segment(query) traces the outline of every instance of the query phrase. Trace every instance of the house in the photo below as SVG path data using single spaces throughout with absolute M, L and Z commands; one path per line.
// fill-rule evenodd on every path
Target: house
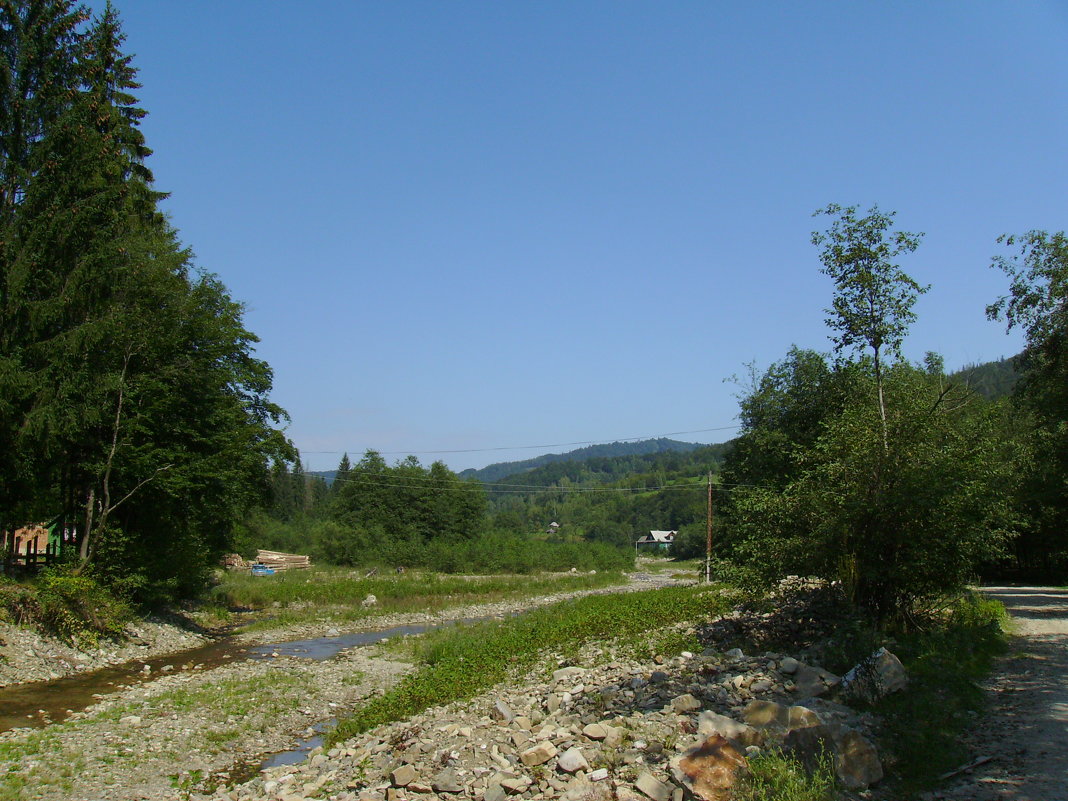
M 636 548 L 639 546 L 648 546 L 655 550 L 665 551 L 669 549 L 677 534 L 677 530 L 666 531 L 658 530 L 652 530 L 636 541 Z

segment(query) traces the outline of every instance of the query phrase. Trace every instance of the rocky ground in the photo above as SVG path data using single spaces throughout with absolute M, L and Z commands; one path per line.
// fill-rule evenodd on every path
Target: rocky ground
M 0 622 L 0 687 L 18 683 L 53 680 L 61 677 L 190 649 L 207 641 L 206 637 L 170 622 L 150 619 L 137 621 L 127 626 L 125 642 L 104 641 L 97 647 L 85 650 L 72 647 L 54 638 L 44 636 L 31 628 Z

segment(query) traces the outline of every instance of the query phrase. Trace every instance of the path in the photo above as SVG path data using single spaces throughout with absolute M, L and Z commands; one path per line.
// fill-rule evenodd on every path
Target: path
M 1068 797 L 1068 589 L 1041 587 L 986 587 L 983 592 L 1003 603 L 1013 619 L 1014 630 L 1007 655 L 999 660 L 986 686 L 992 704 L 974 738 L 978 754 L 993 756 L 993 760 L 936 797 L 982 801 L 1065 801 Z

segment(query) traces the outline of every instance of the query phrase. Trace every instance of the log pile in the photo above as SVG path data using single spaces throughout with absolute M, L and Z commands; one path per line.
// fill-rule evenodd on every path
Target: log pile
M 259 549 L 257 553 L 256 561 L 276 571 L 280 571 L 292 569 L 305 569 L 311 567 L 310 556 L 270 551 Z

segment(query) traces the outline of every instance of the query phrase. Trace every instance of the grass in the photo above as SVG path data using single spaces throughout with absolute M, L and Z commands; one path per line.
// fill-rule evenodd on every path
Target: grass
M 960 737 L 975 715 L 984 710 L 985 698 L 977 682 L 989 674 L 995 657 L 1006 650 L 1005 622 L 1007 618 L 1003 605 L 971 592 L 957 600 L 940 619 L 934 621 L 922 631 L 900 636 L 895 651 L 909 671 L 910 683 L 906 691 L 889 696 L 878 703 L 874 710 L 884 718 L 889 744 L 898 761 L 894 769 L 898 789 L 902 795 L 914 794 L 934 786 L 939 775 L 968 761 L 970 757 Z
M 259 609 L 279 608 L 279 612 L 270 619 L 251 624 L 243 629 L 274 628 L 315 619 L 356 620 L 389 613 L 439 610 L 450 607 L 530 597 L 551 593 L 598 589 L 623 583 L 622 573 L 603 573 L 549 574 L 463 577 L 413 571 L 403 574 L 366 577 L 361 572 L 342 568 L 317 567 L 309 570 L 287 572 L 268 577 L 252 577 L 244 573 L 228 573 L 222 583 L 212 589 L 205 608 L 215 615 L 220 607 L 239 607 Z M 364 609 L 360 604 L 370 594 L 378 599 L 374 608 Z
M 471 697 L 518 672 L 532 668 L 545 650 L 574 650 L 590 639 L 611 639 L 634 646 L 645 642 L 648 633 L 685 621 L 699 620 L 727 609 L 719 593 L 705 588 L 676 587 L 650 591 L 608 596 L 590 596 L 534 610 L 519 618 L 436 630 L 413 644 L 419 667 L 384 695 L 371 699 L 352 716 L 341 721 L 329 737 L 332 744 L 382 724 L 410 717 L 431 707 Z
M 68 792 L 73 785 L 73 779 L 84 767 L 84 760 L 80 754 L 63 748 L 57 735 L 51 731 L 34 731 L 23 738 L 0 743 L 0 801 L 14 801 L 25 798 L 27 791 L 47 784 L 57 786 Z
M 819 760 L 810 773 L 800 761 L 778 750 L 771 749 L 749 759 L 748 772 L 742 775 L 732 793 L 732 801 L 831 801 L 836 798 L 836 780 L 832 758 L 825 755 Z

